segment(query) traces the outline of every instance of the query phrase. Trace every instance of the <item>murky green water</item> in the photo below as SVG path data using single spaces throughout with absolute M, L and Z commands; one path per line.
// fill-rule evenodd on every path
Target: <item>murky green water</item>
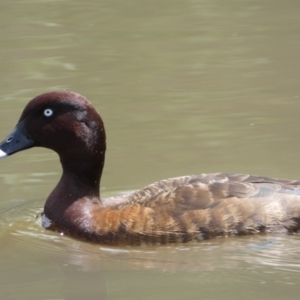
M 202 172 L 236 172 L 299 179 L 299 113 L 300 21 L 297 1 L 222 1 L 218 0 L 110 1 L 58 1 L 17 1 L 0 2 L 0 105 L 0 140 L 13 129 L 25 104 L 33 97 L 43 92 L 60 89 L 69 89 L 83 94 L 97 107 L 105 122 L 108 139 L 108 152 L 102 183 L 102 196 L 109 196 L 135 189 L 163 178 Z M 81 242 L 43 230 L 35 218 L 41 212 L 46 197 L 60 178 L 60 166 L 56 155 L 44 149 L 32 149 L 0 161 L 0 299 L 273 299 L 298 299 L 300 279 L 299 249 L 300 237 L 283 235 L 222 239 L 182 245 L 110 248 Z

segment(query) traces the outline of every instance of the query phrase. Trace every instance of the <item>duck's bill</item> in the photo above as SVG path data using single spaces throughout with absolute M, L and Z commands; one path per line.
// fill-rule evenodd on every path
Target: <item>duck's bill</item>
M 27 133 L 21 121 L 15 128 L 12 133 L 8 135 L 4 141 L 0 144 L 0 158 L 3 158 L 7 156 L 26 149 L 33 147 L 35 142 L 34 141 Z

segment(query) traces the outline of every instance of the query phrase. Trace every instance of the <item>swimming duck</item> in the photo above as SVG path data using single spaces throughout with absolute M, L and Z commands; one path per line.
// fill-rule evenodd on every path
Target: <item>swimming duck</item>
M 90 102 L 80 94 L 67 91 L 44 93 L 36 97 L 27 104 L 14 130 L 0 145 L 0 157 L 6 157 L 19 151 L 33 147 L 44 147 L 55 151 L 59 156 L 62 165 L 63 173 L 56 187 L 47 198 L 42 219 L 44 227 L 79 238 L 95 242 L 110 244 L 128 244 L 185 242 L 219 236 L 277 232 L 297 232 L 300 227 L 300 182 L 295 180 L 285 180 L 240 174 L 227 174 L 223 173 L 193 175 L 161 180 L 129 194 L 105 199 L 100 198 L 99 190 L 101 177 L 105 159 L 106 139 L 103 121 Z

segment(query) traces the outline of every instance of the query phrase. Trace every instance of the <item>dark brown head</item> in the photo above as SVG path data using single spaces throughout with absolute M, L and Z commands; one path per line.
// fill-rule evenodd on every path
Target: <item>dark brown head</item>
M 106 146 L 104 125 L 102 119 L 86 98 L 76 93 L 65 91 L 57 91 L 43 94 L 35 98 L 28 103 L 23 112 L 18 123 L 13 131 L 0 145 L 0 157 L 4 157 L 25 149 L 37 146 L 51 149 L 58 153 L 62 163 L 64 171 L 75 172 L 91 172 L 90 168 L 97 169 L 96 174 L 89 174 L 92 176 L 101 176 L 101 172 L 103 167 Z

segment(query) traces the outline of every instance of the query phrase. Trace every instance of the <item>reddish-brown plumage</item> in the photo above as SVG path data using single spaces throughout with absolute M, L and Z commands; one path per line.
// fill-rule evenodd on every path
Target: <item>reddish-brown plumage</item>
M 89 102 L 80 94 L 64 91 L 43 94 L 35 98 L 26 106 L 14 131 L 0 146 L 0 156 L 3 157 L 34 146 L 46 147 L 58 153 L 64 171 L 59 182 L 48 198 L 45 204 L 43 220 L 46 227 L 77 237 L 97 242 L 114 244 L 123 243 L 131 244 L 152 243 L 187 242 L 222 235 L 234 235 L 266 232 L 298 232 L 300 224 L 300 182 L 239 174 L 205 174 L 186 176 L 162 180 L 130 194 L 107 199 L 100 199 L 99 191 L 100 181 L 104 163 L 106 146 L 104 125 L 102 119 Z

